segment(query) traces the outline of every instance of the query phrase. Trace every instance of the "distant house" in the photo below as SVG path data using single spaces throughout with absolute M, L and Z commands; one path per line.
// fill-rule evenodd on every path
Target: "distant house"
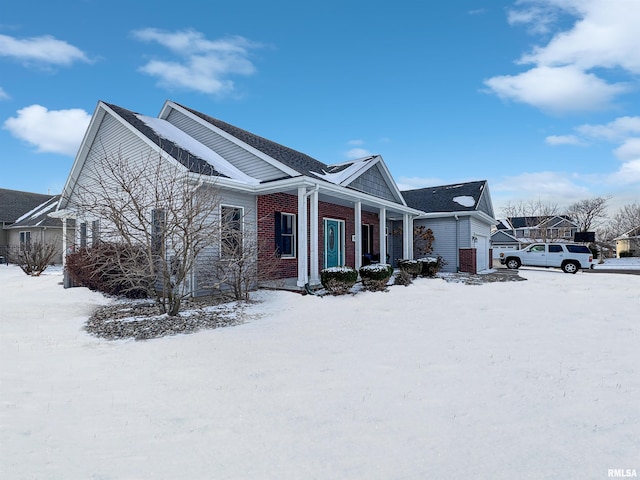
M 414 219 L 414 227 L 423 226 L 432 230 L 434 235 L 433 251 L 431 255 L 440 255 L 447 263 L 442 270 L 448 272 L 464 272 L 475 273 L 492 267 L 492 261 L 490 250 L 490 236 L 492 227 L 495 223 L 493 206 L 487 181 L 479 181 L 409 190 L 402 192 L 408 206 L 425 212 Z M 419 245 L 415 246 L 414 257 L 420 256 Z M 394 255 L 399 256 L 402 252 L 397 246 L 394 250 Z M 401 227 L 397 223 L 396 230 Z
M 616 254 L 619 259 L 621 255 L 632 256 L 640 256 L 640 226 L 639 226 L 632 229 L 619 237 L 615 238 L 616 246 Z
M 520 241 L 514 236 L 506 230 L 494 230 L 491 234 L 491 246 L 494 260 L 495 259 L 499 258 L 501 253 L 510 250 L 516 250 L 520 249 L 521 245 Z
M 554 241 L 573 241 L 575 233 L 579 230 L 578 225 L 568 217 L 563 215 L 554 215 L 550 216 L 534 216 L 512 217 L 500 220 L 495 230 L 505 232 L 517 239 L 521 246 L 532 243 Z
M 62 259 L 62 222 L 58 219 L 52 218 L 47 215 L 55 211 L 60 195 L 54 196 L 14 190 L 0 189 L 0 222 L 1 226 L 0 235 L 0 255 L 6 259 L 24 250 L 29 249 L 34 242 L 49 243 L 59 243 L 61 252 L 54 258 L 54 263 L 60 263 Z M 73 224 L 69 224 L 69 234 L 72 239 Z

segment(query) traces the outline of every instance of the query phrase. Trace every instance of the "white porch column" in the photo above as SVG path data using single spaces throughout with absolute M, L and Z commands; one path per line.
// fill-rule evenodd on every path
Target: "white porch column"
M 67 248 L 67 219 L 68 218 L 64 217 L 61 219 L 62 223 L 62 262 L 63 272 L 66 266 Z
M 307 211 L 307 193 L 305 187 L 298 187 L 298 212 L 297 225 L 298 249 L 297 253 L 298 267 L 298 273 L 297 286 L 304 287 L 308 282 L 308 252 L 307 229 L 308 224 Z
M 413 259 L 413 230 L 412 219 L 411 215 L 405 213 L 403 216 L 403 258 L 409 260 Z
M 386 209 L 383 207 L 381 207 L 379 213 L 379 247 L 380 263 L 387 263 L 386 258 L 387 251 L 386 250 Z
M 356 201 L 354 207 L 354 212 L 355 234 L 355 269 L 359 270 L 362 265 L 362 220 L 361 209 L 362 205 L 360 201 Z
M 318 203 L 318 190 L 316 189 L 312 191 L 310 197 L 311 201 L 310 210 L 310 274 L 309 284 L 316 285 L 320 284 L 319 267 L 319 246 Z

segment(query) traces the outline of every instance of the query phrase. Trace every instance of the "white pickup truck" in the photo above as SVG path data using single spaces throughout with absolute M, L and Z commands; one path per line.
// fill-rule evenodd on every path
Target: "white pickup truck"
M 587 246 L 579 244 L 555 243 L 542 243 L 538 244 L 532 244 L 524 249 L 500 254 L 500 263 L 511 269 L 516 269 L 522 266 L 553 267 L 560 268 L 566 273 L 575 273 L 580 269 L 589 269 L 593 268 L 593 257 L 592 253 Z

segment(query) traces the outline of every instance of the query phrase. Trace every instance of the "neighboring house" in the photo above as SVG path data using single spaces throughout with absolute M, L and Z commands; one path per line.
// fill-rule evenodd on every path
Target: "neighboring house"
M 404 191 L 402 193 L 408 205 L 424 212 L 413 221 L 416 227 L 423 226 L 432 230 L 434 237 L 433 254 L 421 255 L 420 246 L 416 245 L 415 256 L 440 255 L 447 262 L 442 271 L 449 272 L 464 272 L 475 273 L 492 267 L 492 260 L 490 249 L 491 228 L 495 223 L 493 207 L 487 181 L 475 181 L 466 183 L 440 186 Z M 397 247 L 393 254 L 398 256 L 403 252 Z M 395 231 L 399 230 L 400 225 L 398 224 Z
M 55 210 L 60 197 L 35 193 L 4 189 L 0 189 L 0 255 L 6 259 L 17 254 L 22 250 L 29 249 L 34 242 L 49 243 L 58 243 L 62 246 L 62 221 L 52 218 L 47 215 Z M 60 263 L 62 259 L 62 250 L 54 259 L 54 263 Z M 72 224 L 68 234 L 73 234 Z
M 627 232 L 621 236 L 614 239 L 616 243 L 616 256 L 620 258 L 622 252 L 629 252 L 627 256 L 631 256 L 635 257 L 640 256 L 640 226 L 639 226 Z
M 497 230 L 506 232 L 517 239 L 523 245 L 534 243 L 554 241 L 573 241 L 575 233 L 579 230 L 579 226 L 568 217 L 563 215 L 553 215 L 551 216 L 541 216 L 513 217 L 500 220 L 497 225 Z
M 387 258 L 387 235 L 395 221 L 407 226 L 423 212 L 407 205 L 381 156 L 375 155 L 340 164 L 328 165 L 309 156 L 174 102 L 166 101 L 157 119 L 100 101 L 96 108 L 66 183 L 57 214 L 63 216 L 73 216 L 72 206 L 80 185 L 89 180 L 91 162 L 99 162 L 107 156 L 117 156 L 127 161 L 137 161 L 144 169 L 144 159 L 153 155 L 175 168 L 190 172 L 204 184 L 217 191 L 221 209 L 233 209 L 249 227 L 245 235 L 258 236 L 280 252 L 280 258 L 271 275 L 275 279 L 283 279 L 298 287 L 320 284 L 320 270 L 326 267 L 347 265 L 357 268 L 371 258 Z M 397 241 L 403 258 L 412 258 L 411 228 L 405 228 L 405 234 Z M 100 219 L 77 218 L 82 242 L 91 245 L 93 229 L 85 226 Z M 192 278 L 191 291 L 195 294 L 205 293 L 202 280 L 197 273 Z M 273 262 L 272 255 L 260 254 L 257 262 Z
M 520 249 L 521 244 L 519 240 L 507 231 L 505 230 L 494 230 L 491 234 L 491 246 L 493 254 L 493 259 L 497 259 L 500 257 L 500 253 L 511 250 L 516 250 Z

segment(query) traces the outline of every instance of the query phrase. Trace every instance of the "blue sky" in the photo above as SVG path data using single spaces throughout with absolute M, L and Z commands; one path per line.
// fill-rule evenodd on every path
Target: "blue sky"
M 326 0 L 322 2 L 236 0 L 232 2 L 183 0 L 179 2 L 70 0 L 63 2 L 14 2 L 0 15 L 0 187 L 44 193 L 60 193 L 86 126 L 99 99 L 148 115 L 157 115 L 168 98 L 313 156 L 328 164 L 370 154 L 381 154 L 402 189 L 487 179 L 497 212 L 508 202 L 539 200 L 564 206 L 580 199 L 612 194 L 611 207 L 640 201 L 640 2 L 636 0 L 459 0 L 447 2 Z

